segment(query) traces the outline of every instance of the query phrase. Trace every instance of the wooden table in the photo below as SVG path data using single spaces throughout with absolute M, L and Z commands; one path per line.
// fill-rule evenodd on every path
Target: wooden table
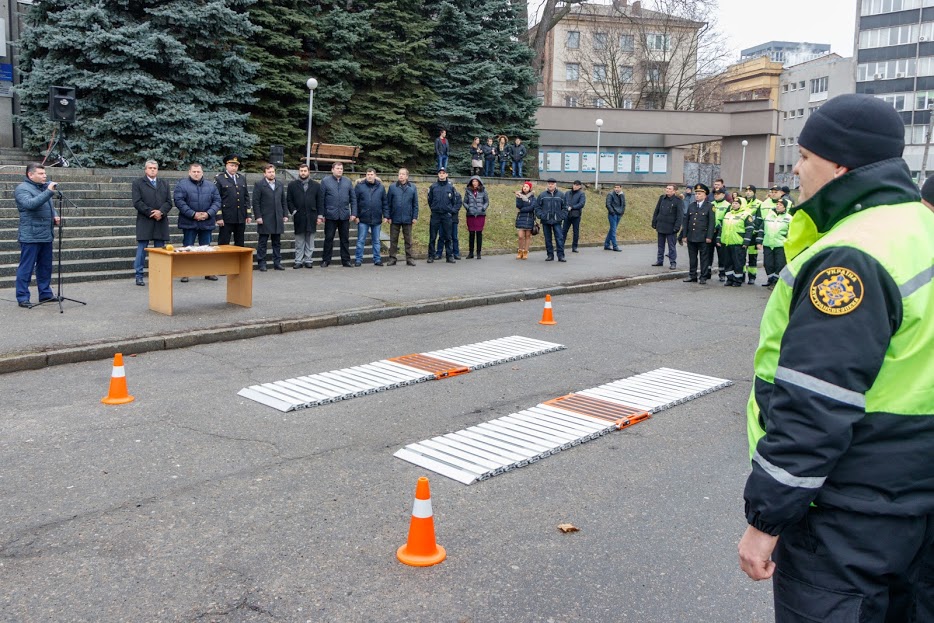
M 162 248 L 146 248 L 149 255 L 149 306 L 151 310 L 168 315 L 173 315 L 173 277 L 198 277 L 210 275 L 227 275 L 227 302 L 246 307 L 252 307 L 252 287 L 253 249 L 229 245 L 219 245 L 209 252 L 188 252 L 168 251 Z

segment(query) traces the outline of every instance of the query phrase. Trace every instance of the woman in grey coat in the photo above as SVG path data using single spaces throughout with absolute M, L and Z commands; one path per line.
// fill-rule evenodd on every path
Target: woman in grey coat
M 476 259 L 481 259 L 482 243 L 482 235 L 485 223 L 485 217 L 489 203 L 489 197 L 479 177 L 474 175 L 470 180 L 464 192 L 463 204 L 467 213 L 466 221 L 469 233 L 469 252 L 467 259 L 474 259 L 474 246 L 476 241 Z

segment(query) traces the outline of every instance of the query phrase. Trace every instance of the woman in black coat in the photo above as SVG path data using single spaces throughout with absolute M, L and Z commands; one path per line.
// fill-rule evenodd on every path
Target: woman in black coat
M 534 214 L 535 200 L 535 196 L 532 190 L 533 187 L 531 181 L 525 181 L 522 185 L 521 190 L 516 192 L 516 207 L 518 211 L 515 224 L 518 235 L 518 248 L 517 259 L 527 259 L 535 218 Z

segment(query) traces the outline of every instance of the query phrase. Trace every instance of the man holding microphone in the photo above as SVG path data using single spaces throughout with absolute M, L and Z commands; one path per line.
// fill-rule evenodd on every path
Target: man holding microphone
M 34 271 L 38 288 L 39 303 L 56 299 L 50 287 L 52 273 L 54 226 L 59 224 L 60 218 L 52 206 L 52 199 L 57 191 L 57 182 L 48 182 L 45 168 L 37 163 L 29 163 L 26 168 L 26 179 L 15 189 L 14 196 L 19 215 L 18 239 L 21 249 L 20 260 L 16 275 L 16 296 L 19 307 L 31 308 L 29 285 Z

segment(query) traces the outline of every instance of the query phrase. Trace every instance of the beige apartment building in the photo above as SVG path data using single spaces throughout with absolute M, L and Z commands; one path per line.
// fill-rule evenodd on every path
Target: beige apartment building
M 544 57 L 543 79 L 537 90 L 544 106 L 637 109 L 692 109 L 697 72 L 697 53 L 699 33 L 706 24 L 644 9 L 639 1 L 617 0 L 609 5 L 578 4 L 548 35 Z

